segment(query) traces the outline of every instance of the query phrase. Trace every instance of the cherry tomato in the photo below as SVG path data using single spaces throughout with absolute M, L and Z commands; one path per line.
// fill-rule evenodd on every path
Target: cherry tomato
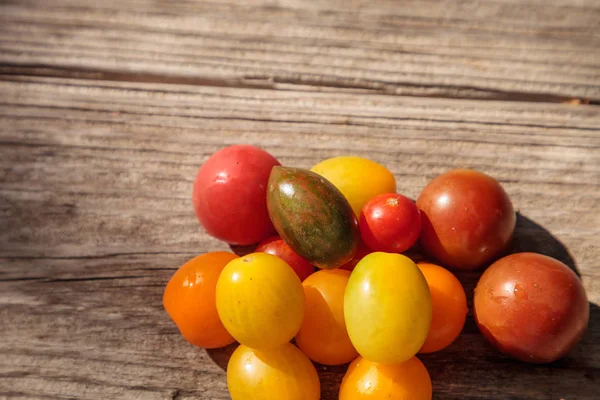
M 589 320 L 589 306 L 584 287 L 575 273 L 568 267 L 559 261 L 543 255 L 534 253 L 516 253 L 498 260 L 487 269 L 481 277 L 475 290 L 474 301 L 474 309 L 477 325 L 485 337 L 498 349 L 521 361 L 533 363 L 545 363 L 554 361 L 564 356 L 573 348 L 583 335 Z
M 306 301 L 306 310 L 303 323 L 295 339 L 299 348 L 312 360 L 327 365 L 336 365 L 348 363 L 359 356 L 351 342 L 346 329 L 344 318 L 344 293 L 351 272 L 344 270 L 336 269 L 334 270 L 321 270 L 308 277 L 303 283 Z
M 359 247 L 356 254 L 352 260 L 340 267 L 339 268 L 344 270 L 353 271 L 357 264 L 367 255 L 373 252 L 373 250 L 371 249 L 361 240 Z
M 231 261 L 223 270 L 217 283 L 216 292 L 216 304 L 219 316 L 228 332 L 239 342 L 255 349 L 274 349 L 291 340 L 299 330 L 304 316 L 305 306 L 304 292 L 300 280 L 291 267 L 280 258 L 266 253 L 253 253 Z
M 378 194 L 396 192 L 396 183 L 393 174 L 383 166 L 371 160 L 359 157 L 349 156 L 343 156 L 341 157 L 336 157 L 325 160 L 314 166 L 311 170 L 327 179 L 342 192 L 351 205 L 356 216 L 359 216 L 362 208 L 367 201 Z
M 367 202 L 361 211 L 359 223 L 362 239 L 372 250 L 394 253 L 401 253 L 412 247 L 419 237 L 421 229 L 421 220 L 420 213 L 414 202 L 405 196 L 393 193 L 389 193 L 376 196 Z
M 229 361 L 227 369 L 227 379 L 228 387 L 232 400 L 318 400 L 320 396 L 320 384 L 317 371 L 308 358 L 297 348 L 288 342 L 274 350 L 256 350 L 241 344 L 233 353 Z
M 477 269 L 500 255 L 507 247 L 512 237 L 516 222 L 516 216 L 510 199 L 500 184 L 492 178 L 478 171 L 458 169 L 442 174 L 430 182 L 423 190 L 417 201 L 417 206 L 421 210 L 422 220 L 421 244 L 427 253 L 441 262 L 445 266 L 458 269 L 471 270 Z
M 414 262 L 402 255 L 377 252 L 368 255 L 361 260 L 352 273 L 347 285 L 344 301 L 344 314 L 348 333 L 353 344 L 361 356 L 374 362 L 385 364 L 392 364 L 404 362 L 416 354 L 425 341 L 430 327 L 432 312 L 431 296 L 425 278 Z
M 384 365 L 374 363 L 360 357 L 351 363 L 342 381 L 339 394 L 339 400 L 378 400 L 382 399 L 391 400 L 430 400 L 432 396 L 432 385 L 430 377 L 425 367 L 418 358 L 413 357 L 400 364 Z
M 266 188 L 271 169 L 275 166 L 280 165 L 276 159 L 264 150 L 249 145 L 235 145 L 227 147 L 216 152 L 201 166 L 195 179 L 193 191 L 193 204 L 198 219 L 209 234 L 230 244 L 239 245 L 246 245 L 255 244 L 276 232 L 269 218 L 266 203 Z
M 422 353 L 430 353 L 438 351 L 450 345 L 458 336 L 464 326 L 468 310 L 465 292 L 460 282 L 451 272 L 437 265 L 426 263 L 419 263 L 418 266 L 427 281 L 430 291 L 432 299 L 432 320 L 428 335 L 423 346 L 419 352 Z
M 315 271 L 315 267 L 309 262 L 303 258 L 287 245 L 283 239 L 276 235 L 263 240 L 256 249 L 256 252 L 263 252 L 277 256 L 282 259 L 292 267 L 302 282 L 304 280 Z
M 192 259 L 179 268 L 171 278 L 166 287 L 163 298 L 163 304 L 166 311 L 178 327 L 181 333 L 187 341 L 197 346 L 205 348 L 215 348 L 222 347 L 234 342 L 234 338 L 228 333 L 219 318 L 216 307 L 215 292 L 218 278 L 221 272 L 229 262 L 237 258 L 235 254 L 224 252 L 213 252 L 201 255 Z

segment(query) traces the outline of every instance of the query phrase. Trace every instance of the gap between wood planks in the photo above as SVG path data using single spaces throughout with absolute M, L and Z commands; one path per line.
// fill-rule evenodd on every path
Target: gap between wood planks
M 53 66 L 41 64 L 22 64 L 0 63 L 0 75 L 48 77 L 109 81 L 172 84 L 184 85 L 258 89 L 267 90 L 286 90 L 326 92 L 336 92 L 384 95 L 398 95 L 418 97 L 524 102 L 580 104 L 600 105 L 600 100 L 594 100 L 539 93 L 532 93 L 483 89 L 477 87 L 445 85 L 425 85 L 410 83 L 402 83 L 402 91 L 399 84 L 383 84 L 379 88 L 367 84 L 353 83 L 340 81 L 306 80 L 261 76 L 248 76 L 241 79 L 210 77 L 172 76 L 148 73 L 111 71 L 107 70 L 75 68 L 67 66 Z

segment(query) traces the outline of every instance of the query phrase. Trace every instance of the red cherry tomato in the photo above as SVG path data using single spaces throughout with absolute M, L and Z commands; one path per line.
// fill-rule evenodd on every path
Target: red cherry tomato
M 233 145 L 220 150 L 213 154 L 202 166 L 199 170 L 194 183 L 193 196 L 193 204 L 198 219 L 209 234 L 230 244 L 239 245 L 247 245 L 254 244 L 275 233 L 274 229 L 269 217 L 266 204 L 266 191 L 268 179 L 272 168 L 280 164 L 274 157 L 265 151 L 256 147 L 247 145 Z
M 423 190 L 416 203 L 421 212 L 422 222 L 421 243 L 426 253 L 438 260 L 445 266 L 457 269 L 472 270 L 479 268 L 500 255 L 507 247 L 512 237 L 516 222 L 516 216 L 510 199 L 500 184 L 494 179 L 478 171 L 459 169 L 441 175 L 432 180 Z
M 421 219 L 419 211 L 414 202 L 405 196 L 393 193 L 379 195 L 368 201 L 362 209 L 359 222 L 362 239 L 372 250 L 393 253 L 401 253 L 410 248 L 418 239 L 421 229 Z
M 373 252 L 365 243 L 361 240 L 359 247 L 356 254 L 352 260 L 340 267 L 342 269 L 350 271 L 353 271 L 357 264 L 367 255 Z
M 263 240 L 256 249 L 255 251 L 267 253 L 277 256 L 283 260 L 292 267 L 302 282 L 305 279 L 315 271 L 315 267 L 306 260 L 300 256 L 288 245 L 279 236 L 275 235 Z
M 582 337 L 589 320 L 589 306 L 584 287 L 575 273 L 568 267 L 559 261 L 541 254 L 529 253 L 516 253 L 498 260 L 487 269 L 481 277 L 475 290 L 474 301 L 474 311 L 477 324 L 484 336 L 498 349 L 521 361 L 533 363 L 543 363 L 555 361 L 568 353 Z

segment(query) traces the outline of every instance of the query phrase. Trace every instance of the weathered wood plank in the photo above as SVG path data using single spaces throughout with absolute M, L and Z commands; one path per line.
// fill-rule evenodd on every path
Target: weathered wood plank
M 337 90 L 341 88 L 400 95 L 562 102 L 574 98 L 600 102 L 600 6 L 592 0 L 576 2 L 502 1 L 384 1 L 374 4 L 362 1 L 341 2 L 332 0 L 318 2 L 289 0 L 279 2 L 230 0 L 217 2 L 195 1 L 180 2 L 140 0 L 128 1 L 57 0 L 53 1 L 28 0 L 0 2 L 0 64 L 5 72 L 74 77 L 78 76 L 154 80 L 159 76 L 171 81 L 234 86 L 251 86 L 284 89 L 301 86 L 309 90 Z
M 600 250 L 597 244 L 600 227 L 600 108 L 592 106 L 414 98 L 387 96 L 77 80 L 0 75 L 0 284 L 0 396 L 12 398 L 163 399 L 228 399 L 223 368 L 227 351 L 205 353 L 186 344 L 161 308 L 162 289 L 174 269 L 199 252 L 228 248 L 204 234 L 195 219 L 189 198 L 196 170 L 209 154 L 226 144 L 245 142 L 265 147 L 286 164 L 308 167 L 323 158 L 348 153 L 370 157 L 388 166 L 396 175 L 399 192 L 415 197 L 431 177 L 452 167 L 474 167 L 500 179 L 519 210 L 518 249 L 543 251 L 577 267 L 592 301 L 592 320 L 584 341 L 565 359 L 549 366 L 529 366 L 511 361 L 490 348 L 478 332 L 471 316 L 459 341 L 443 352 L 423 358 L 432 376 L 437 399 L 533 398 L 596 399 L 600 372 Z M 335 399 L 343 368 L 320 368 L 324 400 Z M 459 275 L 469 295 L 477 279 L 477 273 Z

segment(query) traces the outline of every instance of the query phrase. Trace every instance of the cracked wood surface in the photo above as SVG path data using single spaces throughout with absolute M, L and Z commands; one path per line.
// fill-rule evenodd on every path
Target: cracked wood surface
M 581 344 L 565 359 L 548 366 L 531 366 L 515 362 L 493 350 L 480 335 L 470 314 L 459 340 L 443 352 L 421 357 L 431 374 L 437 399 L 597 399 L 600 388 L 600 119 L 599 5 L 592 1 L 381 1 L 375 5 L 359 1 L 212 2 L 29 0 L 0 1 L 0 363 L 0 399 L 228 399 L 224 369 L 232 348 L 207 352 L 187 345 L 160 306 L 163 288 L 171 274 L 186 260 L 204 251 L 229 249 L 202 232 L 191 207 L 191 186 L 198 167 L 214 151 L 229 143 L 253 143 L 273 153 L 283 164 L 310 167 L 321 159 L 342 154 L 358 154 L 382 162 L 396 175 L 399 192 L 415 198 L 430 178 L 453 167 L 477 168 L 498 178 L 520 212 L 513 251 L 538 251 L 558 258 L 578 271 L 591 299 L 591 324 Z M 324 400 L 335 400 L 344 367 L 319 368 Z M 459 273 L 470 299 L 479 273 Z

